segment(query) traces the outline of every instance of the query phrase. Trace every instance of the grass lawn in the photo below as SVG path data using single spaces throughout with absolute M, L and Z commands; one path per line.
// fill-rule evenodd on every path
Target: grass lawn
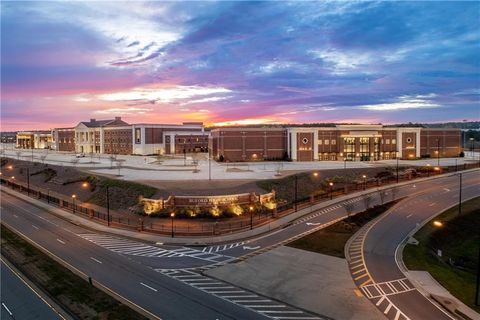
M 4 257 L 14 265 L 28 278 L 42 289 L 69 313 L 74 315 L 79 319 L 116 319 L 120 320 L 135 319 L 146 319 L 146 318 L 95 287 L 90 285 L 86 280 L 82 279 L 49 257 L 9 229 L 1 224 L 1 252 Z
M 480 198 L 476 198 L 462 204 L 462 215 L 458 217 L 458 205 L 444 212 L 435 219 L 443 222 L 443 227 L 434 227 L 432 223 L 428 223 L 415 234 L 414 238 L 420 242 L 418 246 L 408 244 L 403 253 L 404 262 L 408 269 L 428 271 L 438 282 L 457 298 L 478 312 L 480 312 L 480 307 L 474 306 L 476 271 L 480 238 Z M 435 254 L 439 248 L 442 252 L 441 258 Z
M 110 209 L 126 209 L 134 205 L 138 204 L 140 195 L 146 198 L 151 198 L 157 192 L 156 188 L 149 186 L 129 181 L 110 179 L 105 179 L 99 184 L 98 189 L 87 201 L 106 208 L 106 188 L 109 187 Z
M 364 225 L 373 219 L 377 217 L 386 211 L 398 201 L 394 201 L 383 205 L 378 205 L 356 215 L 349 217 L 330 226 L 287 244 L 287 246 L 328 255 L 343 258 L 345 258 L 344 249 L 346 243 L 350 237 Z

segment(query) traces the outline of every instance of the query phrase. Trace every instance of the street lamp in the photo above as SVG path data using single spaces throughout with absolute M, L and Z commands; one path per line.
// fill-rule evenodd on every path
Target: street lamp
M 366 180 L 367 176 L 364 174 L 363 176 L 362 174 L 363 181 L 364 179 L 364 183 L 363 190 L 367 189 L 366 188 Z
M 398 185 L 399 182 L 399 154 L 397 151 L 396 156 L 396 181 Z
M 431 165 L 429 164 L 425 165 L 427 166 L 427 176 L 430 177 L 430 175 Z
M 253 210 L 254 210 L 253 206 L 251 206 L 249 207 L 250 215 L 250 230 L 254 229 L 253 228 Z
M 298 178 L 296 174 L 294 176 L 294 210 L 296 213 L 297 209 L 297 204 L 298 188 Z
M 477 268 L 476 283 L 475 298 L 474 303 L 477 307 L 478 306 L 480 305 L 479 299 L 480 293 L 479 295 L 480 289 L 480 242 L 479 244 L 478 251 Z M 444 222 L 438 220 L 434 220 L 432 224 L 436 227 L 438 228 L 442 228 L 446 225 L 445 224 Z M 454 223 L 448 222 L 452 225 Z
M 87 188 L 88 186 L 88 182 L 83 182 L 82 185 L 83 188 Z
M 333 182 L 329 182 L 329 188 L 330 196 L 330 200 L 333 199 Z
M 107 184 L 106 189 L 106 196 L 107 212 L 107 226 L 110 226 L 110 213 L 109 196 L 109 187 Z
M 30 176 L 29 171 L 29 167 L 25 167 L 26 171 L 27 183 L 27 194 L 30 195 L 30 182 L 29 178 Z M 13 170 L 13 165 L 10 165 L 7 167 L 9 170 Z
M 74 215 L 75 213 L 75 203 L 76 195 L 74 194 L 70 197 L 72 197 L 72 209 Z
M 174 220 L 175 214 L 173 211 L 170 215 L 171 219 L 171 236 L 173 239 L 174 235 Z
M 440 147 L 440 139 L 437 139 L 437 152 L 436 150 L 437 156 L 437 166 L 440 166 L 440 149 L 439 151 Z

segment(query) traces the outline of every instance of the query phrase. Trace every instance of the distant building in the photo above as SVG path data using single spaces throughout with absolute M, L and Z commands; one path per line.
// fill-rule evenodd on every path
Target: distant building
M 150 154 L 177 154 L 185 152 L 207 152 L 208 148 L 208 134 L 205 130 L 202 122 L 185 122 L 181 125 L 165 124 L 133 124 L 133 154 L 145 155 Z
M 351 161 L 366 161 L 385 160 L 398 158 L 405 159 L 411 159 L 433 157 L 457 157 L 461 151 L 461 135 L 459 129 L 441 129 L 397 127 L 385 127 L 381 125 L 338 125 L 334 127 L 295 127 L 273 128 L 224 128 L 212 130 L 211 136 L 210 147 L 212 154 L 216 159 L 222 158 L 227 161 L 247 161 L 277 159 L 281 159 L 284 154 L 293 161 L 331 161 L 342 160 Z
M 16 147 L 22 149 L 53 149 L 54 145 L 53 139 L 51 131 L 23 131 L 16 133 Z
M 12 144 L 16 143 L 16 136 L 17 132 L 0 132 L 0 139 L 1 143 L 5 143 Z

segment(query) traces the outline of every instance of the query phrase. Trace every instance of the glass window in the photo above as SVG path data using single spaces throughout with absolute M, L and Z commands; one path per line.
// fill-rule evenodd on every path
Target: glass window
M 336 140 L 334 139 L 332 139 L 331 142 L 332 145 L 336 145 Z
M 324 143 L 325 145 L 329 145 L 329 140 L 325 140 Z
M 392 139 L 391 142 L 392 144 L 396 144 L 396 139 Z

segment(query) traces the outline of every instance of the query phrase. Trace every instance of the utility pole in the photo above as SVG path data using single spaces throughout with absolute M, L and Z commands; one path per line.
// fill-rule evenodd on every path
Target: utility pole
M 209 180 L 211 180 L 211 153 L 209 148 L 208 156 L 208 160 L 209 176 Z

